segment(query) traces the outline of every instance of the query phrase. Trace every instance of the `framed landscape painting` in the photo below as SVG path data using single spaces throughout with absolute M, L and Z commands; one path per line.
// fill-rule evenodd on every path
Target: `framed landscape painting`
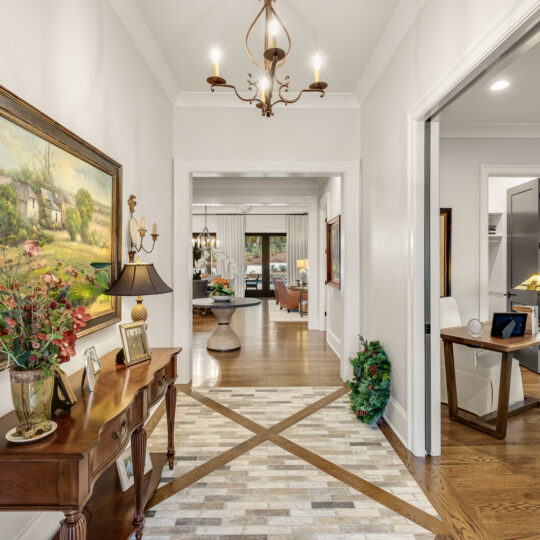
M 121 262 L 121 196 L 122 166 L 0 85 L 0 242 L 5 260 L 18 250 L 25 240 L 38 240 L 41 246 L 41 264 L 45 269 L 56 265 L 55 274 L 62 280 L 65 267 L 75 276 L 68 294 L 68 301 L 74 306 L 85 306 L 91 316 L 86 327 L 77 335 L 85 335 L 121 320 L 121 303 L 117 297 L 111 297 L 103 294 L 119 274 Z
M 339 289 L 341 288 L 341 247 L 340 243 L 341 227 L 341 217 L 340 215 L 326 222 L 327 243 L 327 247 L 326 251 L 327 255 L 327 275 L 326 284 Z

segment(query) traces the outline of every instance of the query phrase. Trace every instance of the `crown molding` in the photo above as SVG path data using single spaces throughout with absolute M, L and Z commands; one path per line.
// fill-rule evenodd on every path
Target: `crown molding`
M 180 92 L 174 103 L 175 107 L 186 108 L 195 108 L 200 107 L 209 108 L 213 107 L 230 108 L 253 107 L 253 105 L 240 101 L 232 91 L 223 91 L 218 89 L 214 92 L 209 91 L 203 92 Z M 308 94 L 304 94 L 300 100 L 290 107 L 292 108 L 317 109 L 323 108 L 328 109 L 359 109 L 358 101 L 353 93 L 328 93 L 321 99 L 320 95 Z M 285 109 L 286 107 L 280 104 L 280 109 Z
M 178 84 L 170 68 L 154 38 L 145 20 L 137 6 L 133 0 L 110 0 L 111 4 L 113 8 L 124 25 L 128 33 L 139 50 L 157 81 L 173 105 L 180 92 Z
M 383 72 L 395 52 L 423 8 L 427 0 L 401 0 L 362 72 L 358 83 L 355 88 L 354 93 L 360 106 L 370 93 L 378 79 Z
M 483 123 L 445 123 L 441 120 L 440 125 L 440 134 L 441 138 L 540 138 L 540 123 L 514 124 L 495 123 L 491 124 Z

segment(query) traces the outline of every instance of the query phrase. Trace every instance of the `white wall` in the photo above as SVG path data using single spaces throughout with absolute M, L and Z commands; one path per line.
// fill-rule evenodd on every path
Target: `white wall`
M 409 269 L 416 276 L 422 276 L 422 269 L 414 266 L 417 262 L 410 259 L 410 216 L 413 212 L 417 193 L 410 194 L 407 187 L 408 167 L 407 154 L 409 141 L 408 114 L 432 88 L 462 57 L 490 25 L 504 23 L 510 11 L 526 1 L 492 0 L 427 0 L 418 16 L 378 77 L 368 96 L 361 104 L 362 172 L 362 238 L 361 264 L 362 286 L 362 331 L 368 338 L 381 340 L 392 362 L 392 378 L 391 399 L 385 415 L 397 434 L 406 442 L 413 439 L 408 432 L 407 413 L 412 397 L 407 392 L 408 381 L 413 374 L 408 373 L 407 355 L 414 341 L 412 316 L 408 309 Z
M 195 160 L 204 159 L 251 159 L 258 158 L 281 159 L 341 159 L 358 158 L 360 151 L 360 126 L 358 109 L 310 109 L 296 108 L 292 105 L 287 108 L 276 107 L 275 116 L 270 119 L 261 117 L 259 111 L 255 107 L 207 108 L 188 108 L 176 107 L 174 114 L 174 158 Z
M 528 177 L 501 177 L 495 176 L 489 178 L 488 196 L 489 200 L 488 204 L 489 222 L 496 226 L 496 234 L 489 237 L 488 255 L 489 259 L 488 277 L 489 283 L 488 289 L 489 293 L 489 320 L 495 312 L 505 312 L 507 307 L 507 299 L 504 295 L 507 290 L 507 205 L 507 190 L 533 179 Z
M 45 2 L 25 0 L 3 0 L 0 21 L 0 69 L 3 85 L 122 164 L 124 177 L 122 209 L 125 223 L 128 214 L 125 202 L 131 193 L 137 194 L 138 208 L 149 222 L 157 221 L 161 230 L 156 253 L 146 259 L 153 261 L 164 280 L 172 285 L 172 204 L 170 195 L 172 187 L 172 108 L 107 0 L 49 0 Z M 62 516 L 57 513 L 4 513 L 0 514 L 1 538 L 31 538 L 42 540 L 52 536 Z M 151 345 L 169 345 L 171 341 L 171 320 L 172 294 L 145 298 L 149 313 L 149 336 Z M 93 344 L 101 354 L 121 345 L 118 328 L 114 326 L 82 339 L 77 344 L 78 355 L 65 365 L 66 371 L 72 372 L 82 367 L 81 351 Z M 3 371 L 0 375 L 0 415 L 12 408 L 7 373 Z M 133 300 L 125 300 L 123 311 L 124 320 L 129 320 Z M 127 260 L 126 240 L 128 231 L 124 228 L 124 248 L 123 261 Z
M 343 295 L 347 292 L 342 289 L 338 289 L 330 286 L 326 286 L 326 305 L 327 317 L 326 322 L 327 338 L 327 342 L 338 356 L 341 357 L 343 350 L 343 331 L 344 309 Z M 342 213 L 342 179 L 339 177 L 331 177 L 321 187 L 319 197 L 319 201 L 326 201 L 326 214 L 328 220 L 332 219 Z M 326 264 L 323 264 L 319 274 L 322 281 L 326 281 Z
M 451 292 L 457 301 L 463 321 L 480 317 L 480 235 L 481 217 L 480 192 L 480 166 L 488 164 L 523 165 L 534 164 L 540 162 L 540 138 L 442 138 L 440 144 L 440 206 L 452 208 L 452 257 Z M 481 232 L 487 236 L 487 230 Z

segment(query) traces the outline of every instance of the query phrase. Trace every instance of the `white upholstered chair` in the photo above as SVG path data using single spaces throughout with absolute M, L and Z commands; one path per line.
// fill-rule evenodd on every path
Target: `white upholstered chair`
M 501 364 L 500 353 L 453 343 L 458 403 L 459 408 L 466 410 L 480 416 L 490 413 L 497 410 L 499 389 L 500 368 Z M 440 299 L 440 328 L 454 327 L 463 325 L 456 301 L 453 297 L 445 297 Z M 518 361 L 513 358 L 512 365 L 510 396 L 510 406 L 524 399 L 522 379 Z M 447 403 L 447 394 L 444 355 L 443 345 L 441 339 L 441 399 L 443 403 Z

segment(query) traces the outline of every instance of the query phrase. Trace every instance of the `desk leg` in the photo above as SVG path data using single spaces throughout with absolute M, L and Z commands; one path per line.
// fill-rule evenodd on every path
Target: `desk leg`
M 495 436 L 500 439 L 504 439 L 506 435 L 509 406 L 509 399 L 512 365 L 512 355 L 506 352 L 502 354 L 499 389 L 498 404 L 496 426 Z
M 143 503 L 144 481 L 144 472 L 146 449 L 146 432 L 143 426 L 133 432 L 131 438 L 131 446 L 133 467 L 135 494 L 135 507 L 133 523 L 136 528 L 136 539 L 139 540 L 142 538 L 142 533 L 144 526 L 144 508 Z
M 449 341 L 443 341 L 444 347 L 444 355 L 446 375 L 447 392 L 448 396 L 449 418 L 455 420 L 458 416 L 458 409 L 457 392 L 455 372 L 455 367 L 453 349 L 453 343 Z
M 66 518 L 61 522 L 60 535 L 59 533 L 60 540 L 86 540 L 87 534 L 87 525 L 85 516 L 81 513 L 77 511 L 70 511 L 68 512 L 64 512 Z
M 173 381 L 168 387 L 166 393 L 166 412 L 167 420 L 168 442 L 167 454 L 169 469 L 172 470 L 174 466 L 174 458 L 175 454 L 174 441 L 174 433 L 175 415 L 177 394 L 177 390 Z

